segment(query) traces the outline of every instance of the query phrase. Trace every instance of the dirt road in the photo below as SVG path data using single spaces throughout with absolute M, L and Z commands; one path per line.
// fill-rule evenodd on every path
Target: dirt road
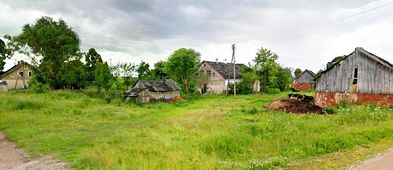
M 43 157 L 35 159 L 30 159 L 24 151 L 16 148 L 16 145 L 12 143 L 7 141 L 4 134 L 0 132 L 0 169 L 3 170 L 45 170 L 49 169 L 58 170 L 62 170 L 69 169 L 66 164 L 56 160 L 50 157 Z
M 383 153 L 379 154 L 373 158 L 362 162 L 355 166 L 349 169 L 352 170 L 393 170 L 393 149 L 391 149 Z

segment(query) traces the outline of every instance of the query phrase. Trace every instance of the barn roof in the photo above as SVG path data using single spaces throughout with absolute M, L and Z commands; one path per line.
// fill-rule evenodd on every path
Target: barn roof
M 342 60 L 336 63 L 329 68 L 322 72 L 319 76 L 319 77 L 316 77 L 316 80 L 319 79 L 320 76 L 321 75 L 325 73 L 334 68 L 334 66 L 340 63 L 344 60 L 345 60 L 350 56 L 355 53 L 358 52 L 364 56 L 370 58 L 370 59 L 375 61 L 380 64 L 392 70 L 393 70 L 393 65 L 391 63 L 380 57 L 379 57 L 376 55 L 365 50 L 361 47 L 357 47 L 354 52 L 350 53 L 350 54 L 345 56 Z
M 141 92 L 146 89 L 150 90 L 148 91 L 159 92 L 165 92 L 176 91 L 180 91 L 180 88 L 176 82 L 172 79 L 167 79 L 163 80 L 139 80 L 134 86 L 131 90 L 125 93 L 125 96 L 131 96 L 129 97 L 136 96 Z
M 223 77 L 225 78 L 223 79 L 228 79 L 233 78 L 233 64 L 229 63 L 220 62 L 208 61 L 203 61 L 202 64 L 206 63 L 210 65 L 215 70 Z M 236 64 L 235 67 L 236 79 L 240 79 L 242 77 L 241 68 L 242 67 L 246 67 L 246 65 L 242 64 Z
M 314 78 L 316 74 L 310 70 L 307 69 L 302 72 L 302 73 L 295 77 L 295 79 L 299 78 L 301 76 L 306 73 L 307 73 L 311 74 Z

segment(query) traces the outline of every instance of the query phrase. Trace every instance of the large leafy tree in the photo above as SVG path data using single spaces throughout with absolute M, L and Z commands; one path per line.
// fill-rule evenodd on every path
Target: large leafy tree
M 85 58 L 86 65 L 88 73 L 88 80 L 90 81 L 94 81 L 95 77 L 95 71 L 97 63 L 102 63 L 103 61 L 101 55 L 99 53 L 98 54 L 94 48 L 90 48 L 88 52 L 86 53 Z
M 136 69 L 136 70 L 138 74 L 138 79 L 149 79 L 150 73 L 151 75 L 150 69 L 150 65 L 147 63 L 143 61 L 141 61 L 141 62 Z
M 101 92 L 101 88 L 103 88 L 108 91 L 112 84 L 113 75 L 112 75 L 108 64 L 106 62 L 104 63 L 97 63 L 95 71 L 95 83 L 97 86 L 98 93 L 99 92 Z
M 282 91 L 288 90 L 290 87 L 291 82 L 292 84 L 293 78 L 291 72 L 292 74 L 292 72 L 290 68 L 280 67 L 279 68 L 277 74 L 277 84 L 278 88 Z
M 256 58 L 254 59 L 256 71 L 261 80 L 261 85 L 265 87 L 276 87 L 278 86 L 277 81 L 277 76 L 280 67 L 278 63 L 277 64 L 278 56 L 278 55 L 274 53 L 270 50 L 262 47 L 256 54 Z
M 193 90 L 195 83 L 196 85 L 196 80 L 195 73 L 199 70 L 200 64 L 200 53 L 192 49 L 181 48 L 181 49 L 176 50 L 169 58 L 166 65 L 166 70 L 168 74 L 182 86 L 182 90 L 188 95 Z
M 153 79 L 164 79 L 168 78 L 168 74 L 166 73 L 165 68 L 166 62 L 164 61 L 160 61 L 154 64 L 154 69 L 151 70 L 152 78 Z
M 85 65 L 82 63 L 80 59 L 75 59 L 70 61 L 69 61 L 63 65 L 61 72 L 62 72 L 63 76 L 62 76 L 64 84 L 63 85 L 68 88 L 75 89 L 79 89 L 84 88 L 87 84 L 87 83 L 86 79 L 88 75 L 85 69 Z
M 11 52 L 6 46 L 6 45 L 3 40 L 0 39 L 0 71 L 4 69 L 5 61 L 5 59 L 10 57 L 11 56 Z
M 36 71 L 37 81 L 49 84 L 53 88 L 61 88 L 65 83 L 62 74 L 60 70 L 65 62 L 70 60 L 74 57 L 80 55 L 80 50 L 79 45 L 80 43 L 78 35 L 63 20 L 56 21 L 49 17 L 41 17 L 33 24 L 28 24 L 23 27 L 22 33 L 14 37 L 10 38 L 12 44 L 16 44 L 20 47 L 27 47 L 30 49 L 23 52 L 28 54 L 32 53 L 36 56 L 40 56 L 41 58 L 38 70 Z

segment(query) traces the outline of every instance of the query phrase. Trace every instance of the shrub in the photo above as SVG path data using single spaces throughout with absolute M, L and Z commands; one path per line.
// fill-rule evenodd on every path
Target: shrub
M 33 77 L 29 82 L 29 90 L 30 88 L 33 92 L 38 93 L 43 93 L 48 92 L 50 87 L 49 84 L 44 84 L 38 81 L 37 81 L 35 77 Z
M 276 94 L 280 93 L 280 89 L 278 88 L 271 88 L 269 87 L 265 89 L 264 92 L 268 94 Z

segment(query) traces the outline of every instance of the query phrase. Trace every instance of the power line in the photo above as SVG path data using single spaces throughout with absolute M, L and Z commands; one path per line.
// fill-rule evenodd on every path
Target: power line
M 381 8 L 389 6 L 393 4 L 393 1 L 390 1 L 390 2 L 380 5 L 362 10 L 349 15 L 343 18 L 338 19 L 329 21 L 330 20 L 325 21 L 324 23 L 320 24 L 308 29 L 297 33 L 293 35 L 281 38 L 277 38 L 269 40 L 264 41 L 265 43 L 270 42 L 277 42 L 294 39 L 298 37 L 312 33 L 317 30 L 322 28 L 325 29 L 330 26 L 330 27 L 335 26 L 339 26 L 337 25 L 343 24 L 349 21 L 357 16 L 377 10 Z

